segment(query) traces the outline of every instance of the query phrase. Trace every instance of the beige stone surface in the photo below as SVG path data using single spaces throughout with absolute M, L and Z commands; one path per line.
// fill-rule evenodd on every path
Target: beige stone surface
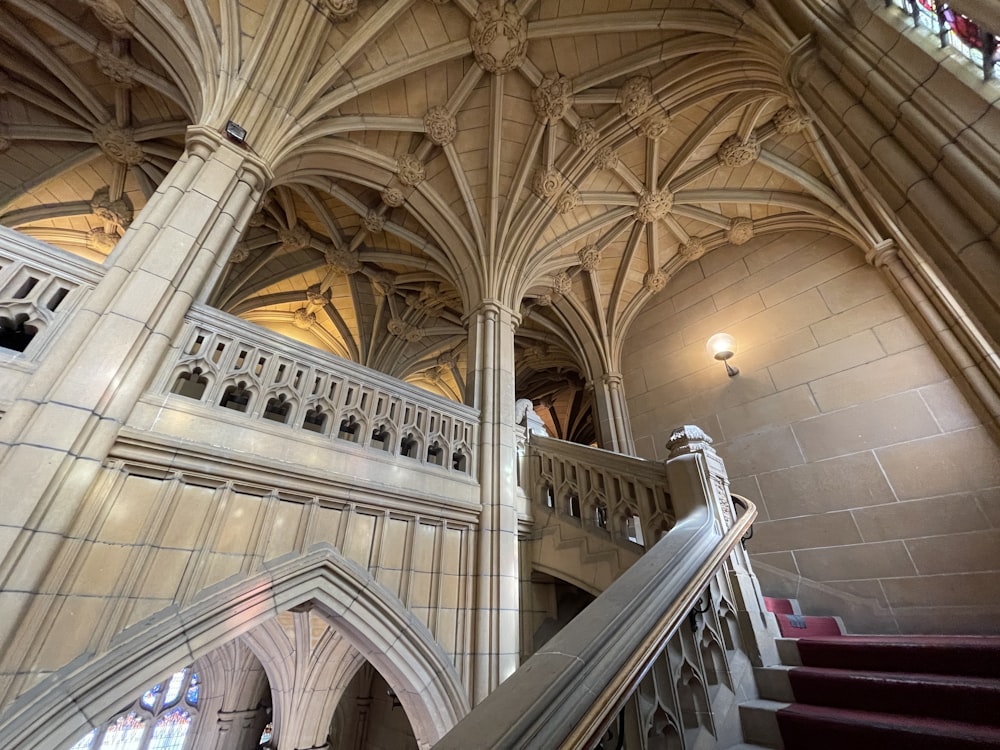
M 945 381 L 919 389 L 919 393 L 924 400 L 934 417 L 945 431 L 952 431 L 974 426 L 980 423 L 980 419 L 970 406 L 968 401 L 962 394 L 953 381 Z
M 876 454 L 889 482 L 900 499 L 912 499 L 1000 485 L 1000 448 L 985 429 L 977 427 L 915 441 L 910 443 L 878 449 Z
M 752 275 L 717 292 L 729 305 L 714 314 L 716 327 L 736 334 L 739 349 L 733 361 L 742 371 L 730 380 L 709 365 L 701 372 L 681 373 L 695 366 L 690 357 L 679 359 L 643 352 L 656 343 L 655 312 L 640 317 L 640 332 L 625 351 L 630 364 L 643 377 L 630 383 L 646 392 L 629 392 L 637 437 L 649 430 L 648 441 L 659 442 L 657 423 L 689 415 L 704 425 L 719 420 L 719 448 L 731 473 L 733 489 L 758 501 L 762 511 L 749 547 L 756 561 L 804 581 L 824 581 L 845 595 L 884 609 L 881 614 L 850 605 L 864 627 L 888 627 L 895 609 L 917 606 L 882 590 L 888 581 L 916 579 L 941 572 L 989 570 L 990 513 L 997 515 L 991 494 L 971 491 L 997 486 L 995 444 L 988 439 L 977 416 L 894 295 L 885 276 L 869 266 L 838 267 L 835 259 L 853 257 L 830 239 L 826 255 L 812 238 L 794 242 L 760 238 L 749 244 L 761 247 L 729 263 L 707 257 L 702 267 L 721 270 L 768 254 L 780 264 L 784 248 L 806 246 L 817 260 L 814 271 L 795 270 L 784 283 L 808 279 L 791 299 L 765 311 L 746 315 L 737 290 L 744 289 L 751 299 L 768 286 Z M 763 578 L 764 591 L 793 596 L 799 585 L 770 573 Z M 910 555 L 911 544 L 929 559 L 939 556 L 941 568 L 923 570 Z M 665 385 L 651 390 L 644 378 L 654 368 Z M 967 550 L 958 549 L 969 534 L 982 543 Z M 773 275 L 772 263 L 757 263 L 754 268 Z M 725 309 L 734 312 L 728 320 L 718 317 Z M 939 628 L 943 620 L 927 615 Z M 686 334 L 694 342 L 696 326 Z M 713 288 L 706 277 L 700 288 Z M 922 607 L 931 607 L 929 593 Z
M 872 328 L 887 354 L 893 354 L 917 347 L 924 343 L 924 337 L 912 321 L 907 318 L 897 318 L 897 319 Z
M 851 310 L 863 304 L 876 300 L 885 294 L 885 284 L 877 270 L 867 265 L 862 265 L 858 267 L 819 285 L 818 288 L 830 311 L 835 315 Z
M 798 575 L 798 568 L 795 562 L 794 555 L 788 551 L 771 553 L 753 553 L 752 558 L 755 563 L 760 563 L 784 570 L 796 576 Z
M 994 528 L 1000 528 L 1000 487 L 987 490 L 983 490 L 976 493 L 976 499 L 980 507 L 987 517 Z
M 795 550 L 857 544 L 863 541 L 857 524 L 849 510 L 773 521 L 756 522 L 754 528 L 754 535 L 748 546 L 753 555 L 780 552 L 787 547 L 789 540 L 794 540 Z
M 476 3 L 366 5 L 331 23 L 332 3 L 125 3 L 7 3 L 0 158 L 0 319 L 28 315 L 42 330 L 24 353 L 0 350 L 0 728 L 11 747 L 68 747 L 85 720 L 119 709 L 140 683 L 252 630 L 303 721 L 278 744 L 306 748 L 323 742 L 338 691 L 365 658 L 396 688 L 424 749 L 517 667 L 526 542 L 536 520 L 516 487 L 515 398 L 530 398 L 561 436 L 662 460 L 675 425 L 697 423 L 715 439 L 738 491 L 761 505 L 754 549 L 765 586 L 880 628 L 996 630 L 1000 531 L 1000 448 L 998 444 L 1000 297 L 1000 89 L 893 9 L 876 2 L 747 4 L 686 0 L 659 5 L 523 3 L 508 10 L 530 45 L 508 70 L 493 69 L 470 25 Z M 532 539 L 553 566 L 596 592 L 626 569 L 636 551 L 613 530 L 597 545 L 567 535 Z M 671 115 L 666 134 L 650 133 L 618 87 L 628 75 L 649 76 L 653 116 Z M 50 673 L 60 704 L 53 713 L 5 709 Z M 725 329 L 738 338 L 735 379 L 704 352 L 706 338 Z M 555 70 L 571 81 L 572 95 L 541 110 L 531 95 Z M 719 634 L 707 627 L 673 645 L 693 665 Z M 220 408 L 222 389 L 244 381 L 252 395 L 247 413 Z M 761 145 L 742 166 L 724 155 L 733 140 Z M 198 373 L 209 381 L 203 399 L 171 386 Z M 246 145 L 227 141 L 218 131 L 228 119 L 247 127 Z M 708 709 L 682 724 L 708 745 Z M 777 123 L 790 104 L 812 119 L 786 131 Z M 358 443 L 336 437 L 340 418 L 359 419 Z M 324 647 L 330 661 L 304 681 L 299 669 Z M 262 414 L 276 397 L 290 404 L 287 424 Z M 324 430 L 304 430 L 305 409 L 323 406 Z M 128 627 L 145 628 L 151 643 L 124 650 Z M 300 581 L 285 566 L 330 555 Z M 370 444 L 374 426 L 393 431 L 388 452 Z M 113 81 L 104 66 L 109 50 L 130 79 Z M 720 725 L 736 700 L 715 688 Z M 270 570 L 298 581 L 282 599 Z M 400 438 L 413 433 L 417 457 L 398 456 Z M 605 487 L 587 487 L 588 522 Z M 49 294 L 63 282 L 74 288 L 64 305 Z M 734 222 L 753 224 L 753 240 L 733 233 Z M 96 669 L 118 647 L 119 662 Z M 451 468 L 456 448 L 468 463 Z M 441 465 L 426 452 L 437 441 Z
M 717 447 L 725 452 L 726 467 L 732 477 L 743 477 L 797 465 L 805 462 L 799 440 L 793 432 L 790 425 L 779 428 L 720 443 Z M 737 485 L 735 480 L 733 484 L 733 492 L 739 492 Z M 756 483 L 751 488 L 756 491 Z
M 794 425 L 795 436 L 807 461 L 817 461 L 848 453 L 864 451 L 914 440 L 938 434 L 940 428 L 917 391 L 908 392 L 804 420 Z
M 826 412 L 873 400 L 909 389 L 944 381 L 948 376 L 930 350 L 924 346 L 882 358 L 844 372 L 831 375 L 810 384 L 820 410 Z
M 988 524 L 974 494 L 959 494 L 947 496 L 892 503 L 864 508 L 856 508 L 851 511 L 865 541 L 883 541 L 893 539 L 910 539 L 975 531 Z
M 882 581 L 883 588 L 891 605 L 905 607 L 929 606 L 932 601 L 935 606 L 947 607 L 952 606 L 972 606 L 992 602 L 990 598 L 984 599 L 984 593 L 1000 591 L 1000 573 L 993 571 L 925 576 L 905 576 L 889 578 Z
M 977 531 L 949 536 L 942 535 L 908 540 L 906 544 L 911 557 L 919 573 L 927 575 L 974 571 L 1000 571 L 1000 533 L 996 529 L 986 531 Z
M 843 250 L 828 242 L 815 242 L 790 252 L 787 243 L 772 241 L 770 245 L 748 256 L 745 261 L 748 275 L 743 279 L 730 285 L 713 295 L 719 308 L 728 306 L 757 293 L 766 306 L 772 306 L 777 302 L 795 294 L 807 280 L 798 277 L 821 262 L 835 262 L 838 255 L 847 252 L 856 259 L 856 252 Z M 782 248 L 781 256 L 772 258 L 766 251 L 771 248 Z
M 915 574 L 916 571 L 903 542 L 891 541 L 834 547 L 798 550 L 794 553 L 800 573 L 806 578 L 817 581 L 897 578 Z
M 844 338 L 801 355 L 786 360 L 768 368 L 776 388 L 780 391 L 805 383 L 811 382 L 832 374 L 849 370 L 866 363 L 882 358 L 885 354 L 882 346 L 871 331 L 866 331 Z
M 885 503 L 896 499 L 874 455 L 870 452 L 862 452 L 761 474 L 758 478 L 771 520 Z
M 727 409 L 718 414 L 723 431 L 723 435 L 729 438 L 761 431 L 777 422 L 790 422 L 813 416 L 819 412 L 808 385 L 801 385 L 778 393 L 760 398 L 748 404 Z

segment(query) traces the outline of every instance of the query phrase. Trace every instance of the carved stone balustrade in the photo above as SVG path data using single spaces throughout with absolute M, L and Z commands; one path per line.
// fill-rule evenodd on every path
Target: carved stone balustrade
M 574 521 L 592 530 L 606 533 L 612 541 L 648 546 L 655 542 L 674 525 L 675 516 L 667 485 L 667 475 L 662 464 L 531 434 L 529 439 L 524 470 L 521 475 L 521 481 L 534 506 L 554 511 L 564 520 Z
M 390 476 L 378 467 L 405 461 L 407 468 L 425 467 L 436 476 L 451 476 L 468 483 L 474 482 L 479 412 L 346 360 L 315 350 L 206 306 L 195 305 L 158 378 L 128 421 L 132 432 L 167 432 L 181 440 L 220 445 L 240 453 L 255 452 L 268 459 L 302 466 L 306 469 L 346 460 L 332 453 L 356 456 L 345 468 L 352 474 L 370 472 L 377 481 Z M 205 430 L 190 430 L 190 420 L 198 418 Z M 357 457 L 376 461 L 363 468 Z
M 69 317 L 68 313 L 78 307 L 104 274 L 99 265 L 58 250 L 0 226 L 0 395 L 0 414 L 16 398 L 54 340 L 56 332 Z

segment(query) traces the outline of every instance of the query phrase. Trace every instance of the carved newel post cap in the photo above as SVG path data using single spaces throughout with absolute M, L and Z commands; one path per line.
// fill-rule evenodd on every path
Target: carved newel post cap
M 715 451 L 711 446 L 713 439 L 700 428 L 694 425 L 685 425 L 674 428 L 666 444 L 670 457 L 694 452 Z

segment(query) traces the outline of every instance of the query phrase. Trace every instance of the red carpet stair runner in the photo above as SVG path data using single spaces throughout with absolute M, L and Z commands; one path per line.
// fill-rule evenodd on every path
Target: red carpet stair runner
M 769 610 L 776 614 L 783 638 L 777 643 L 784 665 L 756 671 L 762 700 L 745 703 L 741 708 L 745 740 L 758 746 L 796 750 L 866 750 L 961 750 L 977 748 L 1000 748 L 1000 636 L 876 636 L 844 635 L 837 618 L 801 616 L 791 600 L 764 598 Z

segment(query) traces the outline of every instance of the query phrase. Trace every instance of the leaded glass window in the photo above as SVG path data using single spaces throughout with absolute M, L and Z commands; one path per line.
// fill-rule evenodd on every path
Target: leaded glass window
M 952 47 L 982 69 L 984 75 L 987 79 L 996 78 L 999 68 L 997 36 L 990 32 L 999 30 L 988 30 L 983 28 L 972 19 L 956 12 L 944 0 L 886 0 L 886 5 L 898 8 L 910 16 L 916 27 L 923 28 L 938 36 L 942 47 Z
M 175 673 L 163 682 L 149 688 L 131 705 L 103 726 L 92 730 L 78 740 L 69 750 L 183 750 L 188 733 L 197 712 L 200 687 L 198 675 L 187 667 Z

